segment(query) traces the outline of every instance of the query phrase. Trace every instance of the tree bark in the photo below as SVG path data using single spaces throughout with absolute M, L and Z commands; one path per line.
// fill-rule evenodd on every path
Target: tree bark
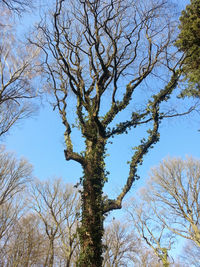
M 86 164 L 84 167 L 83 188 L 82 197 L 82 224 L 79 230 L 81 246 L 81 251 L 79 259 L 79 267 L 98 267 L 102 266 L 102 260 L 103 262 L 102 254 L 103 220 L 104 220 L 103 213 L 103 208 L 102 189 L 105 181 L 104 166 L 104 159 L 105 141 L 103 138 L 99 138 L 95 140 L 86 141 Z
M 54 238 L 50 240 L 50 254 L 49 267 L 53 267 L 54 257 Z
M 47 267 L 53 267 L 54 257 L 54 237 L 50 239 L 49 247 L 46 257 L 44 266 Z

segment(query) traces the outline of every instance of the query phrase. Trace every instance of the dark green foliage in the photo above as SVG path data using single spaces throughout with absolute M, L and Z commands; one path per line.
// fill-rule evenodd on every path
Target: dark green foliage
M 200 97 L 200 0 L 191 0 L 190 4 L 186 6 L 186 9 L 182 11 L 182 14 L 180 18 L 180 26 L 179 24 L 180 33 L 176 42 L 176 46 L 183 52 L 184 52 L 186 57 L 183 66 L 183 74 L 186 79 L 189 83 L 189 88 L 183 91 L 182 96 L 189 96 Z

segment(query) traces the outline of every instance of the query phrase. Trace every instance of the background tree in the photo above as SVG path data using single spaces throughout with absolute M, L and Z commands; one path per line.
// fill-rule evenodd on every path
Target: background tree
M 13 228 L 17 223 L 20 219 L 23 213 L 24 208 L 24 204 L 22 200 L 21 202 L 16 196 L 14 197 L 5 203 L 3 203 L 0 207 L 0 251 L 1 255 L 4 255 L 5 253 L 5 247 L 7 246 L 7 242 L 8 242 L 11 236 L 11 233 Z
M 6 7 L 7 8 L 11 11 L 13 11 L 17 13 L 17 14 L 21 14 L 23 12 L 27 10 L 31 7 L 32 7 L 32 0 L 0 0 L 0 4 L 2 7 Z
M 103 266 L 108 267 L 123 266 L 127 266 L 130 261 L 135 261 L 132 259 L 136 258 L 136 254 L 137 254 L 140 248 L 140 244 L 139 240 L 127 229 L 130 229 L 128 223 L 121 223 L 123 222 L 113 220 L 105 229 L 104 238 L 103 237 L 103 242 L 105 249 L 103 256 L 104 257 Z
M 166 267 L 170 266 L 171 261 L 169 253 L 175 241 L 175 234 L 171 233 L 167 228 L 164 223 L 163 223 L 156 217 L 154 212 L 152 208 L 149 204 L 148 198 L 145 199 L 145 192 L 141 190 L 139 194 L 135 198 L 130 200 L 127 210 L 130 223 L 132 223 L 134 228 L 138 233 L 140 237 L 146 244 L 154 252 L 158 259 L 158 262 L 162 263 L 162 265 Z
M 200 161 L 192 158 L 188 158 L 184 160 L 177 158 L 170 158 L 164 161 L 156 168 L 152 169 L 152 171 L 148 189 L 146 192 L 146 196 L 149 202 L 151 202 L 152 207 L 156 216 L 160 221 L 161 224 L 163 224 L 174 233 L 184 238 L 191 240 L 196 243 L 197 246 L 200 246 L 200 181 Z
M 12 235 L 13 226 L 15 227 L 23 214 L 24 210 L 25 189 L 26 189 L 28 181 L 32 178 L 32 166 L 24 159 L 19 160 L 15 157 L 13 153 L 4 151 L 6 150 L 1 146 L 0 149 L 0 258 L 3 260 L 6 253 L 6 247 Z
M 199 61 L 200 55 L 200 0 L 191 0 L 189 5 L 187 5 L 185 10 L 183 10 L 180 19 L 180 26 L 179 24 L 180 33 L 176 42 L 177 47 L 184 52 L 185 56 L 183 67 L 183 74 L 190 84 L 189 88 L 188 88 L 182 92 L 182 96 L 191 96 L 200 97 L 200 59 Z
M 141 246 L 138 252 L 137 258 L 136 262 L 135 259 L 133 262 L 135 267 L 145 266 L 154 267 L 160 267 L 162 266 L 162 262 L 160 260 L 151 249 L 149 249 L 143 245 L 144 246 Z
M 39 50 L 34 48 L 29 45 L 25 45 L 21 40 L 17 39 L 17 35 L 12 20 L 11 20 L 9 12 L 5 10 L 1 10 L 1 18 L 2 18 L 0 26 L 0 84 L 1 82 L 0 91 L 0 137 L 9 131 L 9 130 L 14 124 L 22 119 L 30 116 L 36 108 L 33 103 L 32 99 L 37 96 L 37 91 L 33 85 L 33 81 L 37 74 L 36 70 L 37 61 Z
M 73 160 L 79 163 L 83 169 L 82 188 L 82 224 L 79 230 L 81 249 L 79 262 L 80 266 L 102 266 L 102 254 L 103 248 L 102 244 L 104 215 L 111 210 L 121 208 L 123 199 L 137 178 L 137 166 L 142 163 L 144 156 L 154 144 L 159 141 L 159 125 L 165 117 L 173 117 L 178 115 L 177 111 L 173 112 L 171 105 L 167 108 L 163 103 L 167 103 L 172 93 L 175 89 L 180 76 L 179 66 L 181 62 L 173 46 L 175 24 L 172 16 L 173 12 L 169 10 L 167 1 L 140 2 L 129 0 L 125 1 L 119 0 L 72 1 L 56 0 L 55 8 L 50 19 L 51 23 L 42 22 L 37 26 L 38 33 L 29 41 L 45 52 L 42 61 L 47 80 L 45 86 L 55 95 L 55 106 L 58 110 L 65 128 L 64 134 L 66 147 L 65 152 L 66 161 Z M 141 142 L 137 143 L 129 165 L 129 174 L 120 194 L 115 199 L 103 198 L 103 187 L 108 177 L 108 173 L 105 167 L 105 151 L 110 139 L 142 125 L 147 127 L 141 138 Z M 73 145 L 73 125 L 80 131 L 85 145 L 80 151 L 76 152 Z M 73 115 L 69 116 L 69 109 L 74 110 Z M 69 95 L 73 97 L 69 101 Z M 123 120 L 123 114 L 127 116 Z
M 14 266 L 44 266 L 45 260 L 46 250 L 47 252 L 48 241 L 44 234 L 42 230 L 40 218 L 36 215 L 26 212 L 23 216 L 15 221 L 15 224 L 10 231 L 10 236 L 1 256 L 1 265 L 9 267 Z
M 77 235 L 78 221 L 80 214 L 80 202 L 78 198 L 77 191 L 71 186 L 62 184 L 61 180 L 56 179 L 52 182 L 36 182 L 32 184 L 31 195 L 32 196 L 30 200 L 32 209 L 37 213 L 42 222 L 44 230 L 45 235 L 48 240 L 48 248 L 46 251 L 46 255 L 45 266 L 54 266 L 57 261 L 63 263 L 67 267 L 71 266 L 76 256 L 76 249 L 79 243 Z
M 193 242 L 188 240 L 183 248 L 183 251 L 182 249 L 180 259 L 185 265 L 186 266 L 191 266 L 198 267 L 200 264 L 200 247 L 198 246 Z
M 5 150 L 1 145 L 0 150 L 0 178 L 1 176 L 0 183 L 0 206 L 1 206 L 5 203 L 9 202 L 9 200 L 13 198 L 14 195 L 20 192 L 25 188 L 26 184 L 32 177 L 32 165 L 27 162 L 27 160 L 23 159 L 18 160 L 14 155 L 13 153 L 7 152 Z
M 153 250 L 146 248 L 148 247 L 143 246 L 143 251 L 141 247 L 138 253 L 137 261 L 136 262 L 134 266 L 138 267 L 143 266 L 155 267 L 159 267 L 163 266 L 162 262 L 156 255 Z M 173 266 L 179 267 L 183 266 L 175 265 L 175 263 Z

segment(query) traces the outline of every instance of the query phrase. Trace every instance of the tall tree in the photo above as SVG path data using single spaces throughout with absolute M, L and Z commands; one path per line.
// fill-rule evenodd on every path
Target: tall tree
M 181 62 L 173 46 L 175 24 L 171 16 L 172 12 L 168 8 L 167 1 L 160 0 L 151 2 L 127 0 L 79 0 L 73 1 L 57 0 L 51 19 L 51 23 L 42 22 L 37 26 L 38 33 L 36 37 L 30 41 L 39 47 L 44 53 L 43 61 L 44 73 L 47 78 L 45 86 L 55 94 L 55 106 L 58 110 L 65 128 L 64 136 L 66 145 L 65 156 L 67 161 L 72 160 L 78 162 L 83 168 L 82 189 L 82 224 L 79 230 L 81 249 L 79 261 L 79 266 L 102 266 L 102 244 L 104 215 L 110 211 L 121 208 L 123 199 L 133 184 L 138 178 L 137 171 L 138 165 L 142 163 L 144 155 L 148 152 L 151 147 L 159 141 L 159 125 L 165 117 L 171 117 L 179 115 L 169 107 L 167 111 L 163 104 L 167 102 L 175 89 L 180 75 L 179 66 Z M 110 139 L 117 135 L 121 135 L 141 125 L 146 126 L 146 130 L 141 138 L 141 142 L 136 144 L 135 150 L 129 163 L 129 173 L 123 188 L 115 200 L 103 196 L 103 188 L 108 176 L 105 165 L 106 147 Z M 75 152 L 73 144 L 74 127 L 80 130 L 85 144 L 83 151 Z M 69 117 L 69 110 L 74 110 L 74 114 Z M 127 116 L 125 120 L 123 114 Z
M 180 26 L 179 24 L 180 33 L 176 42 L 177 47 L 185 54 L 185 58 L 183 66 L 183 74 L 190 84 L 189 88 L 185 89 L 182 93 L 183 96 L 188 95 L 186 96 L 191 96 L 200 97 L 200 39 L 200 0 L 191 0 L 189 5 L 187 5 L 185 10 L 183 10 L 180 19 Z

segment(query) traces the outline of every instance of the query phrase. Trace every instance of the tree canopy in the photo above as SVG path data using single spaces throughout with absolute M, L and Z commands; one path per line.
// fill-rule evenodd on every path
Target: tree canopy
M 180 18 L 180 23 L 179 25 L 180 33 L 176 42 L 177 47 L 183 52 L 185 53 L 185 59 L 183 65 L 183 74 L 190 84 L 189 89 L 184 90 L 182 94 L 183 95 L 200 97 L 200 0 L 191 0 L 190 4 L 186 6 L 186 9 L 182 11 L 182 14 Z

